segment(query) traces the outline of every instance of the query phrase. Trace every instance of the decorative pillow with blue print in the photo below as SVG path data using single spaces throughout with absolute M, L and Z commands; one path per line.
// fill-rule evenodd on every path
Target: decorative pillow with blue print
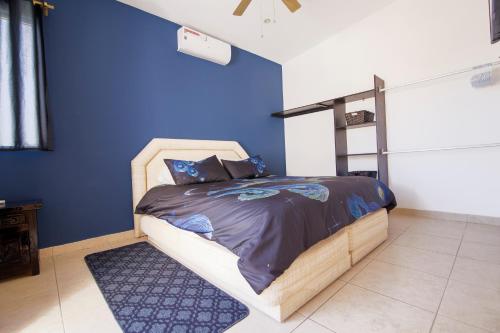
M 257 155 L 249 158 L 245 160 L 237 161 L 222 160 L 222 163 L 233 179 L 256 178 L 270 176 L 266 169 L 266 165 L 261 157 Z
M 173 179 L 176 185 L 182 185 L 213 182 L 226 181 L 231 179 L 220 163 L 215 155 L 197 162 L 193 161 L 176 160 L 166 159 L 164 161 L 171 173 Z

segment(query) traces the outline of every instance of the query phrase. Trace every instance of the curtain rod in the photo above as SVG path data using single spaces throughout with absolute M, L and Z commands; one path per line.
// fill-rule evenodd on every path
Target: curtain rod
M 36 6 L 40 6 L 43 10 L 43 12 L 44 16 L 48 16 L 49 12 L 49 10 L 54 10 L 55 8 L 55 6 L 54 5 L 47 2 L 46 1 L 32 0 L 33 5 Z
M 406 83 L 396 86 L 389 87 L 380 89 L 380 92 L 383 92 L 404 87 L 418 84 L 427 82 L 444 78 L 461 74 L 474 71 L 488 66 L 496 66 L 500 65 L 500 61 L 494 61 L 496 62 L 492 62 L 476 66 L 470 67 L 460 70 L 452 72 L 447 73 L 440 75 Z
M 421 152 L 444 151 L 453 150 L 476 149 L 481 148 L 489 148 L 500 147 L 500 143 L 490 143 L 488 144 L 482 144 L 472 145 L 462 146 L 446 147 L 430 148 L 420 149 L 408 150 L 390 151 L 386 151 L 382 152 L 383 155 L 412 153 Z

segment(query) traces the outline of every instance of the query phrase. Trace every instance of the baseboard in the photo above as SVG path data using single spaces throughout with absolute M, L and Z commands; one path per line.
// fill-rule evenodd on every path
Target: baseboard
M 478 215 L 453 213 L 437 211 L 432 211 L 415 209 L 405 208 L 397 208 L 393 210 L 396 213 L 418 216 L 435 219 L 473 223 L 493 225 L 500 226 L 500 217 L 494 217 Z
M 134 230 L 129 230 L 123 232 L 111 234 L 93 238 L 87 239 L 81 241 L 69 243 L 52 247 L 44 248 L 39 250 L 39 255 L 41 258 L 46 257 L 55 256 L 70 252 L 101 246 L 108 245 L 128 240 L 131 240 L 135 238 L 134 234 Z

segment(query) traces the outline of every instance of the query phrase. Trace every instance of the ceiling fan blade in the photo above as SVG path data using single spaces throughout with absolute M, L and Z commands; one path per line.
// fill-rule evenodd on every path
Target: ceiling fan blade
M 238 6 L 234 12 L 233 11 L 233 15 L 238 16 L 242 16 L 251 2 L 253 0 L 241 0 L 240 4 Z
M 296 0 L 282 0 L 282 1 L 292 13 L 296 11 L 301 8 L 301 4 Z

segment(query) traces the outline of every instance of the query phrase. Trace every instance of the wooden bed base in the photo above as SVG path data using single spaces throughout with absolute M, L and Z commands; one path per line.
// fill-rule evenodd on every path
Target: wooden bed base
M 292 265 L 260 295 L 255 294 L 238 270 L 237 265 L 238 257 L 216 243 L 208 241 L 189 232 L 175 228 L 164 222 L 159 220 L 153 226 L 150 221 L 143 221 L 144 231 L 148 236 L 149 240 L 161 250 L 173 258 L 182 263 L 202 277 L 234 297 L 259 310 L 276 320 L 282 322 L 312 298 L 323 290 L 384 241 L 387 237 L 387 212 L 383 209 L 361 219 L 330 237 L 313 246 L 296 259 Z M 146 219 L 156 220 L 153 216 Z

